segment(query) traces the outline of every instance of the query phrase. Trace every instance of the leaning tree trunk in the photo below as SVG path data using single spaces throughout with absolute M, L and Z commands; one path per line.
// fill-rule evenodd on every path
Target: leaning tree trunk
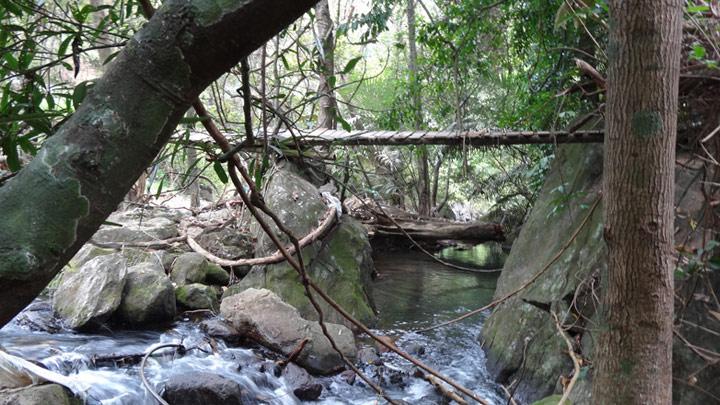
M 205 87 L 310 8 L 316 0 L 255 0 L 212 2 L 196 0 L 168 0 L 109 66 L 107 72 L 88 95 L 78 110 L 43 147 L 34 160 L 0 189 L 0 292 L 0 327 L 6 323 L 36 297 L 64 265 L 95 232 L 106 218 L 117 206 L 140 174 L 153 160 L 191 104 Z
M 625 1 L 610 1 L 611 28 L 608 49 L 609 60 L 605 150 L 604 205 L 605 225 L 604 234 L 608 249 L 608 270 L 603 302 L 604 325 L 599 329 L 599 339 L 595 355 L 594 402 L 604 404 L 671 404 L 672 371 L 671 362 L 673 302 L 673 240 L 674 166 L 682 12 L 680 0 L 647 0 Z
M 330 78 L 334 76 L 335 72 L 335 43 L 333 23 L 330 12 L 328 0 L 320 0 L 315 8 L 316 12 L 316 26 L 319 44 L 321 45 L 320 54 L 318 61 L 318 77 L 319 81 L 318 90 L 318 128 L 335 129 L 337 125 L 336 118 L 337 103 L 335 98 L 333 86 Z

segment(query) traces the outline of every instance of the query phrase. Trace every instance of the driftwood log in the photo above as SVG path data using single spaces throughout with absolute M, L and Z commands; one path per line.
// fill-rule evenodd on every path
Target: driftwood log
M 504 241 L 505 239 L 502 228 L 499 224 L 475 222 L 468 223 L 450 222 L 440 220 L 426 219 L 396 219 L 397 224 L 415 240 L 426 242 L 431 242 L 443 240 L 451 240 L 476 243 L 492 241 Z M 370 231 L 372 236 L 377 237 L 405 237 L 404 233 L 394 224 L 386 224 L 381 221 L 374 224 L 370 224 Z
M 369 199 L 363 200 L 357 197 L 352 197 L 344 202 L 344 206 L 351 215 L 365 224 L 368 229 L 369 237 L 376 239 L 389 239 L 410 238 L 425 245 L 447 240 L 474 243 L 480 243 L 492 241 L 503 242 L 505 238 L 502 226 L 496 223 L 478 222 L 455 222 L 440 218 L 424 218 L 403 210 L 397 207 L 386 206 Z

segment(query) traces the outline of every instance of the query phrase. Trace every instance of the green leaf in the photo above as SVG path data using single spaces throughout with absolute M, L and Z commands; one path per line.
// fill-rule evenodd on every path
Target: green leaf
M 23 13 L 21 8 L 16 5 L 13 1 L 5 0 L 0 0 L 0 5 L 8 11 L 15 15 L 19 17 L 22 17 Z
M 706 50 L 703 46 L 699 44 L 695 44 L 693 47 L 691 58 L 700 60 L 704 58 L 706 54 Z
M 58 58 L 62 58 L 66 54 L 68 46 L 70 46 L 70 41 L 72 41 L 75 37 L 71 35 L 66 38 L 60 43 L 60 47 L 58 47 Z
M 222 164 L 221 163 L 216 161 L 213 165 L 213 168 L 217 175 L 219 179 L 223 184 L 227 184 L 228 182 L 228 177 Z
M 84 81 L 77 85 L 74 90 L 72 98 L 73 103 L 73 107 L 77 110 L 82 102 L 83 102 L 86 96 L 89 89 L 93 87 L 94 82 L 90 81 Z
M 195 116 L 191 117 L 185 117 L 180 120 L 180 123 L 185 124 L 193 124 L 199 122 L 206 121 L 210 118 L 208 117 L 202 117 Z
M 121 51 L 117 51 L 112 53 L 101 63 L 104 65 L 105 65 L 112 61 L 120 52 Z
M 159 198 L 162 193 L 163 186 L 165 181 L 167 177 L 167 175 L 164 175 L 161 179 L 161 180 L 158 186 L 158 189 L 155 196 L 157 200 L 158 197 Z
M 701 13 L 706 12 L 710 10 L 710 7 L 707 5 L 691 5 L 693 6 L 688 6 L 686 10 L 689 13 Z
M 18 61 L 10 52 L 6 52 L 3 56 L 3 58 L 6 62 L 6 66 L 11 70 L 17 71 L 19 66 Z
M 336 112 L 336 119 L 338 123 L 340 123 L 342 128 L 346 131 L 350 132 L 352 129 L 352 127 L 340 114 Z
M 284 54 L 280 55 L 281 60 L 286 70 L 290 70 L 290 67 L 288 62 Z
M 341 73 L 343 74 L 347 74 L 351 72 L 356 66 L 358 62 L 362 59 L 362 56 L 358 56 L 358 57 L 351 59 L 345 66 Z
M 331 89 L 334 89 L 336 84 L 337 79 L 335 75 L 328 77 L 328 84 Z
M 104 225 L 120 227 L 123 227 L 123 225 L 121 224 L 105 220 L 102 224 Z
M 8 138 L 2 146 L 3 153 L 6 157 L 6 161 L 9 168 L 13 173 L 21 169 L 21 165 L 17 149 L 17 146 L 13 138 Z

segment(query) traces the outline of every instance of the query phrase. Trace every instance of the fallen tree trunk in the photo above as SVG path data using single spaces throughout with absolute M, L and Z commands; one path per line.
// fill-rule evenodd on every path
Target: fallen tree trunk
M 0 295 L 0 328 L 32 301 L 58 272 L 96 231 L 105 219 L 117 206 L 143 171 L 154 159 L 192 103 L 205 87 L 309 9 L 317 0 L 256 0 L 213 2 L 194 0 L 168 0 L 111 63 L 106 73 L 88 94 L 75 114 L 45 143 L 35 159 L 18 174 L 0 185 L 0 290 L 10 293 Z
M 485 223 L 477 222 L 467 223 L 449 222 L 438 220 L 424 220 L 396 219 L 395 222 L 409 235 L 416 240 L 427 242 L 429 241 L 450 240 L 478 243 L 493 241 L 504 241 L 505 237 L 501 225 L 494 223 Z M 378 237 L 405 237 L 405 234 L 394 224 L 385 224 L 380 221 L 375 224 L 369 224 L 371 236 Z

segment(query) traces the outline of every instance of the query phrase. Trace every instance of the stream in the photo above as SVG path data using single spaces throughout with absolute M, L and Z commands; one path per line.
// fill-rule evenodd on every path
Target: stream
M 155 401 L 142 384 L 138 365 L 118 366 L 93 365 L 93 357 L 100 356 L 144 353 L 152 346 L 163 343 L 181 343 L 186 347 L 203 349 L 188 351 L 184 356 L 173 356 L 172 350 L 165 351 L 166 355 L 150 358 L 144 370 L 149 381 L 159 393 L 172 374 L 205 371 L 222 375 L 238 382 L 247 394 L 247 403 L 268 404 L 300 404 L 285 380 L 262 370 L 263 350 L 250 347 L 229 347 L 219 341 L 214 354 L 206 336 L 190 318 L 176 322 L 171 329 L 158 331 L 105 331 L 98 333 L 80 333 L 62 329 L 54 333 L 35 331 L 27 327 L 27 318 L 36 323 L 53 323 L 49 302 L 39 299 L 14 320 L 0 331 L 0 345 L 9 353 L 40 363 L 52 370 L 68 376 L 85 390 L 87 404 L 127 405 L 155 405 Z M 499 388 L 489 377 L 485 368 L 485 357 L 478 340 L 485 314 L 451 326 L 421 334 L 412 331 L 448 320 L 491 301 L 494 292 L 497 274 L 475 274 L 450 269 L 418 253 L 393 253 L 374 258 L 379 275 L 373 286 L 372 295 L 379 312 L 379 321 L 375 329 L 377 333 L 395 338 L 397 345 L 494 404 L 506 403 Z M 441 402 L 441 398 L 425 380 L 412 376 L 414 367 L 393 353 L 382 353 L 382 366 L 365 365 L 363 370 L 370 378 L 383 380 L 382 387 L 393 399 L 401 399 L 411 404 L 432 404 Z M 352 386 L 339 376 L 317 378 L 325 388 L 318 404 L 377 404 L 379 397 L 358 378 Z M 446 249 L 437 256 L 468 265 L 493 268 L 502 264 L 486 262 L 499 260 L 496 255 L 487 255 L 488 248 L 475 247 L 468 250 Z M 362 344 L 371 345 L 367 338 L 360 338 Z

